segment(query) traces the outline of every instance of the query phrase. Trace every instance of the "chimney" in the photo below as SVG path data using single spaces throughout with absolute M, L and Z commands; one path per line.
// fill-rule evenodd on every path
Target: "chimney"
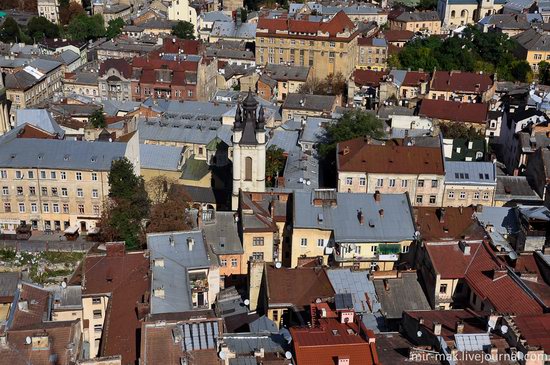
M 374 194 L 374 198 L 375 202 L 379 203 L 381 199 L 381 195 L 379 190 L 376 190 Z
M 344 146 L 343 152 L 344 157 L 345 155 L 349 154 L 350 150 L 351 149 L 347 146 L 345 148 Z
M 365 221 L 365 218 L 363 214 L 362 210 L 359 210 L 357 214 L 358 219 L 360 224 L 363 225 L 364 225 Z
M 470 255 L 471 251 L 471 246 L 467 244 L 467 243 L 463 241 L 459 241 L 459 246 L 462 251 L 464 255 Z
M 441 335 L 441 331 L 442 327 L 441 323 L 437 322 L 433 322 L 433 331 L 436 336 L 440 336 Z
M 173 234 L 170 234 L 169 239 L 170 246 L 174 247 L 175 246 L 175 242 Z
M 189 251 L 193 251 L 193 248 L 195 243 L 194 238 L 190 237 L 187 238 L 187 242 L 189 249 Z
M 203 228 L 203 210 L 202 206 L 203 205 L 199 206 L 197 217 L 197 226 L 199 229 Z
M 384 209 L 380 209 L 379 212 L 380 217 L 383 218 L 384 216 Z
M 438 219 L 440 223 L 445 223 L 445 215 L 446 211 L 444 207 L 438 209 Z
M 456 324 L 456 333 L 458 334 L 462 334 L 464 331 L 464 322 L 462 321 L 458 321 Z

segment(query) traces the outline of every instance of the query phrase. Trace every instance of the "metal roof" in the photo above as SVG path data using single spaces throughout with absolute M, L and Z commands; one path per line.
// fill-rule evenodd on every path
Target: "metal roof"
M 144 144 L 140 144 L 140 162 L 141 168 L 148 169 L 152 169 L 168 171 L 178 171 L 180 167 L 180 163 L 182 159 L 183 148 L 181 147 L 164 146 L 160 145 Z
M 230 212 L 217 211 L 215 214 L 215 218 L 213 222 L 204 222 L 204 226 L 203 228 L 207 242 L 212 248 L 215 254 L 243 254 L 243 249 L 238 230 L 237 223 L 235 222 L 234 213 Z
M 353 308 L 357 313 L 370 313 L 380 311 L 380 304 L 377 297 L 374 285 L 369 279 L 368 272 L 366 271 L 352 271 L 348 268 L 345 269 L 331 269 L 327 270 L 328 277 L 337 295 L 340 294 L 350 294 L 351 296 Z M 371 311 L 366 298 L 367 294 L 374 309 Z
M 288 152 L 297 150 L 299 148 L 297 144 L 299 133 L 298 131 L 290 131 L 282 129 L 276 129 L 272 131 L 272 136 L 270 136 L 267 144 L 267 148 L 272 147 L 270 146 L 275 146 L 283 150 L 288 153 Z
M 227 344 L 230 351 L 239 355 L 246 355 L 251 354 L 260 349 L 263 348 L 266 353 L 283 353 L 284 351 L 282 344 L 287 343 L 282 334 L 269 334 L 262 335 L 247 333 L 230 334 L 225 333 L 222 338 L 223 343 Z
M 496 185 L 496 168 L 494 163 L 490 162 L 462 161 L 445 161 L 445 184 L 484 185 Z
M 15 126 L 19 126 L 27 123 L 35 126 L 45 131 L 53 134 L 57 134 L 62 137 L 65 133 L 63 129 L 57 123 L 48 110 L 44 109 L 17 109 L 16 112 L 15 122 Z

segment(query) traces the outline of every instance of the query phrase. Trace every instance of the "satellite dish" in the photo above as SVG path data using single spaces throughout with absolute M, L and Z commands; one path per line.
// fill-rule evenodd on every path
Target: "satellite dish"
M 290 351 L 286 351 L 285 354 L 285 358 L 290 360 L 291 358 L 292 360 L 292 353 Z
M 282 263 L 280 262 L 276 262 L 275 265 L 276 268 L 279 269 L 282 267 Z
M 224 352 L 223 350 L 219 352 L 218 355 L 220 359 L 225 360 L 227 356 L 225 350 Z
M 496 325 L 496 321 L 494 320 L 489 320 L 488 323 L 488 327 L 489 325 L 490 329 L 494 329 Z
M 503 334 L 507 333 L 508 329 L 508 326 L 504 325 L 502 325 L 500 329 L 502 333 Z
M 28 345 L 30 345 L 32 342 L 32 340 L 30 336 L 27 336 L 25 339 L 25 343 Z
M 250 300 L 249 299 L 245 299 L 244 302 L 244 303 L 247 307 L 250 303 Z
M 417 337 L 421 337 L 422 335 L 422 331 L 418 330 L 420 331 L 417 331 Z
M 66 288 L 67 286 L 67 284 L 64 280 L 61 284 L 62 289 L 63 288 Z
M 322 298 L 317 298 L 315 301 L 316 304 L 318 304 L 322 302 L 321 299 Z

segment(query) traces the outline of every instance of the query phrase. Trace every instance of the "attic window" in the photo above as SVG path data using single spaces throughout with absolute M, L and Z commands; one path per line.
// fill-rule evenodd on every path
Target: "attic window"
M 97 160 L 97 156 L 92 156 L 91 158 L 91 162 L 96 162 Z
M 64 154 L 64 161 L 68 161 L 70 159 L 70 155 L 66 154 L 65 156 Z
M 14 159 L 16 156 L 16 154 L 11 154 L 10 158 L 11 156 L 11 159 Z
M 42 160 L 43 156 L 43 153 L 41 153 L 38 155 L 38 159 L 41 160 Z
M 339 333 L 337 329 L 333 329 L 332 332 L 333 335 L 335 336 L 339 336 Z

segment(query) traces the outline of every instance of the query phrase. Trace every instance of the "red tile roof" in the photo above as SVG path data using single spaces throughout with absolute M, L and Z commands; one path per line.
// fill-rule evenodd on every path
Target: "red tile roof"
M 387 30 L 383 32 L 383 33 L 387 42 L 391 43 L 392 42 L 404 42 L 408 41 L 413 38 L 414 34 L 412 31 L 404 30 Z
M 547 355 L 550 355 L 550 314 L 541 314 L 543 315 L 527 316 L 518 316 L 513 319 L 513 321 L 521 335 L 522 339 L 526 340 L 528 346 L 536 346 L 541 347 Z
M 435 71 L 432 76 L 432 80 L 430 90 L 451 92 L 470 93 L 483 93 L 490 89 L 493 85 L 493 79 L 489 74 L 469 72 L 451 71 Z
M 48 320 L 48 309 L 50 294 L 48 291 L 35 285 L 26 283 L 22 283 L 19 299 L 19 303 L 25 302 L 27 307 L 26 310 L 20 307 L 16 308 L 13 320 L 10 329 L 13 330 L 40 324 L 44 321 Z
M 174 37 L 168 37 L 163 39 L 163 43 L 162 52 L 171 53 L 177 53 L 181 52 L 187 54 L 198 55 L 200 51 L 201 47 L 201 42 L 197 40 L 191 40 L 181 39 Z
M 479 243 L 470 243 L 470 255 L 465 255 L 457 242 L 448 242 L 450 243 L 426 244 L 425 247 L 435 271 L 440 275 L 442 279 L 457 279 L 464 278 L 466 270 L 473 257 L 473 253 L 476 252 L 480 245 Z
M 301 365 L 334 365 L 339 358 L 349 359 L 349 365 L 371 365 L 379 363 L 376 349 L 375 342 L 365 338 L 359 334 L 362 330 L 354 323 L 348 323 L 344 324 L 335 319 L 319 319 L 319 327 L 309 328 L 292 327 L 290 330 L 292 336 L 297 363 Z
M 441 323 L 441 336 L 446 340 L 454 340 L 454 335 L 456 332 L 456 326 L 457 322 L 462 322 L 464 325 L 463 333 L 466 334 L 486 332 L 487 329 L 486 320 L 472 310 L 466 309 L 454 309 L 450 310 L 432 310 L 410 311 L 406 311 L 405 315 L 416 320 L 423 319 L 424 323 L 421 325 L 429 332 L 433 332 L 434 322 Z
M 406 74 L 402 84 L 402 86 L 417 86 L 424 82 L 428 82 L 430 79 L 430 74 L 426 72 L 414 71 L 408 71 Z
M 389 73 L 388 71 L 382 71 L 366 70 L 356 69 L 353 74 L 353 79 L 356 84 L 360 86 L 365 86 L 378 87 L 383 80 Z
M 268 30 L 268 33 L 275 33 L 278 31 L 286 31 L 298 33 L 316 33 L 319 31 L 324 33 L 328 33 L 330 37 L 334 37 L 339 33 L 346 31 L 353 32 L 356 28 L 354 24 L 346 14 L 342 10 L 336 14 L 328 21 L 312 21 L 305 19 L 294 19 L 286 18 L 270 19 L 263 17 L 259 19 L 257 28 L 260 30 Z M 262 36 L 261 31 L 256 35 Z
M 394 140 L 388 141 L 383 145 L 370 144 L 362 137 L 338 143 L 337 148 L 337 165 L 338 171 L 377 173 L 427 174 L 444 175 L 443 156 L 441 148 L 437 147 L 431 147 L 409 146 L 403 145 L 402 140 Z
M 483 228 L 477 222 L 473 216 L 475 209 L 471 207 L 460 208 L 454 207 L 439 208 L 425 207 L 414 207 L 417 228 L 418 228 L 424 241 L 445 241 L 465 239 L 466 240 L 483 240 L 486 234 Z
M 110 301 L 104 327 L 100 355 L 104 356 L 121 355 L 123 364 L 134 363 L 138 358 L 137 348 L 139 341 L 138 333 L 141 325 L 136 313 L 137 304 L 142 302 L 147 297 L 146 293 L 150 290 L 149 285 L 149 261 L 144 252 L 134 252 L 126 253 L 119 251 L 115 250 L 109 250 L 107 255 L 90 255 L 86 257 L 82 269 L 84 273 L 83 282 L 83 295 L 111 293 Z
M 108 59 L 103 62 L 100 66 L 99 75 L 102 76 L 110 69 L 113 68 L 119 71 L 119 73 L 123 75 L 128 80 L 132 75 L 132 66 L 126 60 L 122 59 L 118 59 L 112 58 L 113 59 Z
M 456 122 L 485 123 L 487 119 L 488 105 L 484 103 L 463 103 L 454 101 L 450 101 L 429 99 L 424 99 L 421 104 L 419 114 L 421 116 L 443 120 Z

